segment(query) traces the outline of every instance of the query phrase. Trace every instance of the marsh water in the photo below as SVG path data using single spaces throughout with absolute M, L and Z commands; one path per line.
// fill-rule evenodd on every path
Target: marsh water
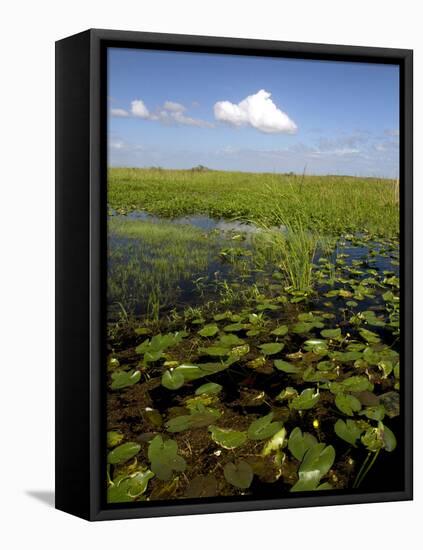
M 361 490 L 395 490 L 401 487 L 402 455 L 401 418 L 398 407 L 399 374 L 392 375 L 399 353 L 398 323 L 399 253 L 397 238 L 383 238 L 365 233 L 320 239 L 312 258 L 314 285 L 312 290 L 302 291 L 287 287 L 277 267 L 277 254 L 263 246 L 263 229 L 245 221 L 216 219 L 201 215 L 166 220 L 141 211 L 122 216 L 113 212 L 109 219 L 108 266 L 109 288 L 108 318 L 109 326 L 108 354 L 124 372 L 141 372 L 141 382 L 110 393 L 108 404 L 108 429 L 139 446 L 140 459 L 148 463 L 148 450 L 154 437 L 170 430 L 186 463 L 184 473 L 170 478 L 155 476 L 150 482 L 151 491 L 136 500 L 247 495 L 277 497 L 298 486 L 298 460 L 278 453 L 271 460 L 258 451 L 257 440 L 233 448 L 211 441 L 209 433 L 215 423 L 225 430 L 245 434 L 252 419 L 270 416 L 288 428 L 299 428 L 323 444 L 336 450 L 336 465 L 329 472 L 328 485 L 335 490 L 350 490 L 361 466 L 372 452 L 379 453 L 378 443 L 358 446 L 358 439 L 352 445 L 334 433 L 333 426 L 339 419 L 352 418 L 358 412 L 357 429 L 370 439 L 376 427 L 370 422 L 385 418 L 396 438 L 400 451 L 381 453 L 371 473 L 362 479 Z M 163 383 L 166 370 L 181 369 L 184 364 L 198 368 L 212 368 L 209 375 L 173 387 Z M 157 352 L 165 364 L 146 358 L 153 336 L 184 331 L 183 339 L 168 353 Z M 229 482 L 223 464 L 237 459 L 247 462 L 254 475 L 248 487 Z M 295 407 L 291 397 L 280 397 L 284 387 L 301 396 L 311 383 L 319 389 L 320 401 L 315 407 Z M 358 383 L 348 395 L 360 402 L 354 412 L 337 404 L 336 384 L 345 382 L 350 376 Z M 170 429 L 171 420 L 204 413 L 211 413 L 209 424 L 198 424 L 198 429 Z M 220 388 L 219 396 L 196 393 L 204 382 L 210 382 Z M 218 352 L 226 334 L 231 335 L 239 348 Z M 172 242 L 173 228 L 187 233 L 186 240 Z M 276 351 L 262 352 L 269 341 L 283 344 Z M 292 364 L 286 371 L 273 367 L 274 359 Z M 277 328 L 287 326 L 286 334 L 277 337 Z M 289 237 L 284 226 L 272 229 Z M 236 358 L 233 350 L 244 348 Z M 326 330 L 334 336 L 320 336 Z M 367 376 L 368 386 L 362 383 Z

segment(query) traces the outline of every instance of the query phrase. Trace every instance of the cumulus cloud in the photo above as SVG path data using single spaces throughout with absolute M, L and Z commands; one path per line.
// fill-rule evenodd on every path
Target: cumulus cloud
M 288 115 L 279 109 L 275 104 L 271 98 L 271 94 L 265 90 L 261 89 L 257 93 L 247 97 L 237 104 L 226 101 L 218 101 L 214 106 L 214 117 L 219 121 L 228 123 L 234 126 L 250 126 L 264 133 L 295 133 L 297 129 L 295 122 L 290 119 Z
M 120 108 L 112 108 L 111 111 L 111 115 L 115 117 L 128 117 L 129 115 L 128 111 L 124 109 Z
M 131 112 L 133 116 L 138 117 L 145 119 L 149 118 L 150 114 L 149 111 L 142 100 L 138 99 L 131 102 Z

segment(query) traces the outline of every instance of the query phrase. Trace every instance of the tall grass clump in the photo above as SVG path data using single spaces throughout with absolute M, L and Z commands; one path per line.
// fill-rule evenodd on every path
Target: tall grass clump
M 300 202 L 297 206 L 297 212 L 288 218 L 280 206 L 280 199 L 273 188 L 268 187 L 266 191 L 268 195 L 268 204 L 273 206 L 269 208 L 271 219 L 275 221 L 275 225 L 269 225 L 264 217 L 256 223 L 261 229 L 256 238 L 256 246 L 263 247 L 267 252 L 268 259 L 280 270 L 288 286 L 295 290 L 302 291 L 310 291 L 313 286 L 313 264 L 319 241 L 319 235 L 314 231 L 307 228 L 303 221 L 303 214 Z

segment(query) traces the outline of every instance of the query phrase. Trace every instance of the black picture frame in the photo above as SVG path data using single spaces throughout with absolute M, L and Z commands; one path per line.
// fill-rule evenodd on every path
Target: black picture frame
M 413 55 L 412 50 L 270 41 L 91 29 L 56 42 L 56 508 L 88 520 L 100 520 L 284 508 L 412 500 L 412 223 L 413 135 Z M 142 505 L 106 505 L 104 496 L 105 448 L 105 357 L 106 225 L 106 137 L 107 105 L 105 76 L 106 66 L 106 47 L 119 47 L 311 59 L 397 64 L 400 69 L 400 248 L 402 363 L 401 397 L 403 422 L 404 483 L 403 490 L 397 492 L 328 494 L 299 494 L 294 497 L 265 500 L 204 500 L 142 503 Z

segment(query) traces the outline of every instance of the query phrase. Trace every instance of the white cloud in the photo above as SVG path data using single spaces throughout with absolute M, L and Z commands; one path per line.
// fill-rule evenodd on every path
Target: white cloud
M 125 144 L 122 140 L 118 139 L 110 138 L 109 141 L 109 147 L 112 149 L 120 150 L 125 148 Z
M 131 102 L 131 112 L 133 116 L 138 117 L 145 119 L 149 118 L 150 114 L 149 111 L 142 100 L 138 99 Z
M 165 101 L 163 105 L 151 112 L 140 98 L 131 102 L 131 112 L 132 116 L 142 118 L 147 120 L 156 121 L 169 125 L 185 125 L 201 127 L 213 127 L 214 125 L 204 120 L 191 117 L 186 115 L 187 108 L 182 104 L 172 101 Z
M 391 137 L 398 137 L 399 135 L 399 130 L 397 129 L 387 129 L 384 131 L 384 135 Z
M 111 115 L 115 117 L 125 117 L 129 116 L 129 114 L 127 110 L 120 108 L 112 108 L 111 111 Z
M 297 129 L 295 122 L 290 119 L 288 115 L 279 109 L 271 99 L 271 93 L 261 89 L 257 93 L 247 97 L 237 104 L 232 103 L 228 101 L 220 101 L 214 104 L 214 115 L 217 120 L 231 124 L 235 126 L 242 126 L 249 125 L 258 130 L 265 133 L 295 133 Z
M 186 108 L 185 106 L 179 103 L 171 101 L 165 101 L 163 108 L 164 109 L 168 111 L 175 112 L 183 112 L 187 109 Z

